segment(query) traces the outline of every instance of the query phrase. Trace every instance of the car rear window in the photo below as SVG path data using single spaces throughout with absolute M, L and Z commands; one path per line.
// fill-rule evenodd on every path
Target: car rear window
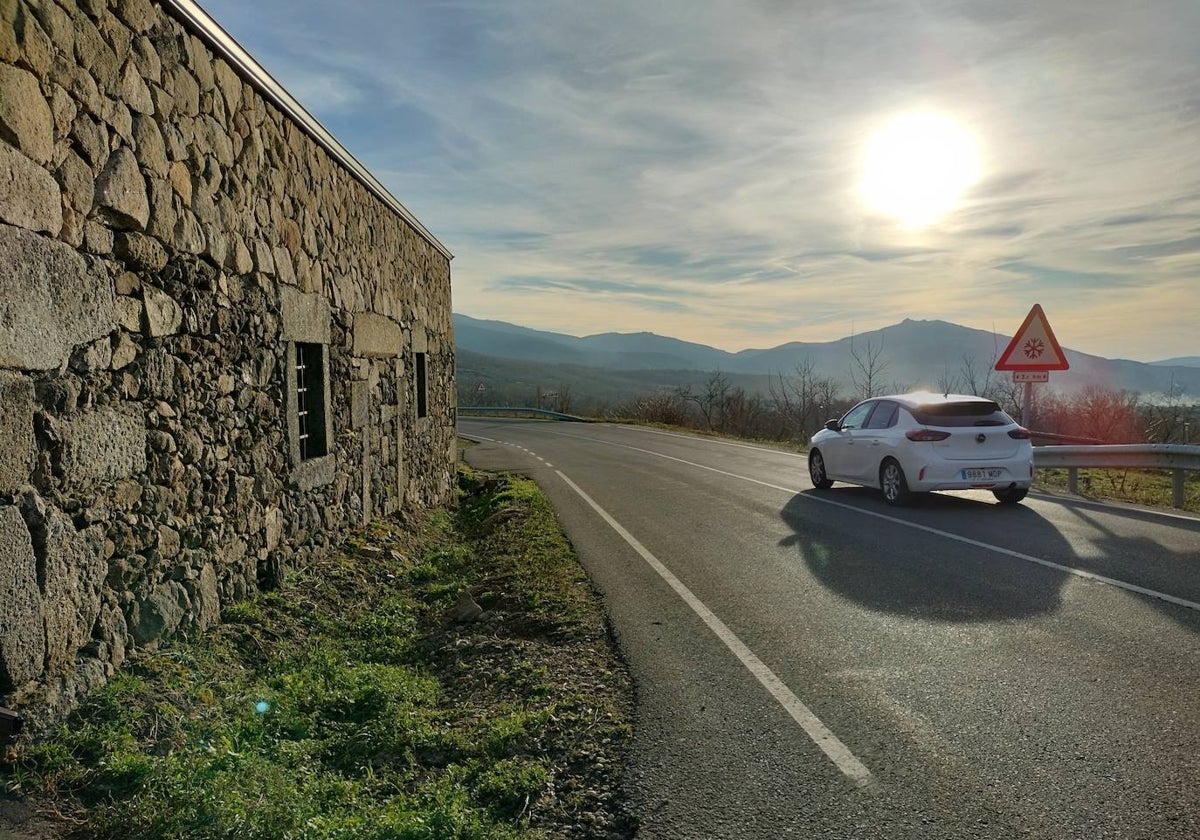
M 1007 425 L 1014 422 L 995 402 L 951 402 L 917 407 L 909 410 L 915 420 L 922 425 L 950 427 L 991 426 Z

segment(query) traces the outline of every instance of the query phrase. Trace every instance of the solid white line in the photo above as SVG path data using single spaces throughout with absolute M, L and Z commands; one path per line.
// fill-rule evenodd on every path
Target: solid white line
M 1039 558 L 1019 552 L 913 522 L 833 500 L 807 492 L 802 498 L 851 511 L 976 547 L 1085 579 L 1154 598 L 1189 609 L 1200 611 L 1200 603 L 1195 602 L 1119 580 Z M 712 467 L 629 445 L 583 438 L 609 445 L 632 450 L 795 495 L 801 493 L 799 489 L 785 487 Z
M 934 528 L 889 516 L 811 494 L 806 494 L 803 498 L 835 506 L 936 535 L 955 541 L 1042 566 L 1087 580 L 1105 584 L 1121 589 L 1154 598 L 1200 612 L 1200 603 L 1195 602 L 1119 580 L 1057 563 Z
M 1111 511 L 1130 511 L 1146 515 L 1194 523 L 1199 520 L 1196 516 L 1184 513 L 1179 513 L 1117 501 L 1106 501 L 1037 490 L 1030 490 L 1030 496 L 1065 506 L 1072 505 L 1086 506 Z M 744 448 L 792 457 L 805 458 L 807 454 L 707 438 L 703 436 L 669 432 L 626 424 L 607 423 L 594 425 L 641 432 L 679 438 L 692 441 Z M 552 432 L 558 436 L 571 437 L 596 443 L 618 446 L 626 445 L 589 437 Z M 459 433 L 469 439 L 473 437 L 473 433 Z M 650 453 L 664 457 L 660 453 Z
M 837 507 L 990 551 L 1016 559 L 1035 564 L 1083 579 L 1100 583 L 1153 598 L 1192 610 L 1200 611 L 1200 603 L 1195 602 L 1119 580 L 1057 563 L 934 528 L 840 502 L 807 492 L 801 498 Z M 690 466 L 794 495 L 801 493 L 799 489 L 785 487 L 661 453 L 624 444 L 559 433 L 554 433 L 561 436 L 575 437 L 595 443 L 628 449 Z
M 850 751 L 766 665 L 664 565 L 628 531 L 577 485 L 561 472 L 556 470 L 556 474 L 570 487 L 640 555 L 701 619 L 780 704 L 836 766 L 859 787 L 869 784 L 873 778 L 870 772 Z
M 754 450 L 769 453 L 801 458 L 805 458 L 805 455 L 784 450 L 710 438 L 699 435 L 691 435 L 622 424 L 611 424 L 604 424 L 613 428 L 624 429 L 646 433 L 685 439 L 686 440 Z

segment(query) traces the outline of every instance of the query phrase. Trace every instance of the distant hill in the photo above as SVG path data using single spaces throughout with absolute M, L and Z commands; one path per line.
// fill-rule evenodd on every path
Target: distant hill
M 876 351 L 882 370 L 879 378 L 888 389 L 908 390 L 918 387 L 964 389 L 968 369 L 980 378 L 1006 347 L 1011 337 L 937 320 L 906 320 L 892 326 L 828 342 L 793 342 L 766 349 L 750 349 L 735 353 L 651 333 L 607 333 L 583 337 L 529 329 L 504 322 L 480 320 L 456 313 L 454 321 L 461 389 L 474 366 L 481 381 L 487 380 L 483 368 L 504 369 L 510 378 L 520 378 L 523 363 L 538 364 L 537 381 L 588 379 L 589 387 L 575 386 L 580 397 L 594 387 L 614 398 L 684 383 L 680 379 L 704 381 L 694 373 L 720 370 L 744 388 L 765 393 L 769 377 L 793 373 L 799 364 L 811 364 L 817 375 L 834 378 L 849 394 L 854 351 L 862 358 Z M 1063 348 L 1071 370 L 1051 373 L 1050 383 L 1056 390 L 1071 391 L 1093 384 L 1149 395 L 1180 389 L 1186 395 L 1200 399 L 1200 356 L 1150 364 L 1095 356 Z
M 538 395 L 555 394 L 543 397 L 542 407 L 554 409 L 559 408 L 577 413 L 594 414 L 621 406 L 638 396 L 688 387 L 699 394 L 710 372 L 694 369 L 643 369 L 623 370 L 572 364 L 555 364 L 483 355 L 458 348 L 456 362 L 460 405 L 535 405 Z M 728 374 L 730 385 L 752 393 L 768 393 L 769 377 L 743 374 Z
M 581 338 L 553 332 L 534 330 L 499 321 L 474 319 L 460 314 L 454 314 L 456 344 L 459 348 L 490 356 L 550 363 L 571 363 L 594 367 L 608 367 L 626 370 L 685 369 L 711 370 L 721 367 L 728 353 L 715 348 L 649 333 L 606 333 Z

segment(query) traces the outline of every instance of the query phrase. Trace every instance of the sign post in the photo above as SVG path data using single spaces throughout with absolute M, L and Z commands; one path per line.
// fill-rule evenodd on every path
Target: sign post
M 1021 326 L 995 364 L 996 371 L 1012 371 L 1014 383 L 1024 383 L 1024 391 L 1021 424 L 1028 428 L 1031 422 L 1034 382 L 1049 382 L 1049 370 L 1069 370 L 1069 364 L 1048 322 L 1040 304 L 1034 304 Z

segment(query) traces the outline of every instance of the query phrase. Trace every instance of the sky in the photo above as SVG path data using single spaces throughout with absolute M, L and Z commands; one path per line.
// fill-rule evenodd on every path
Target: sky
M 456 256 L 451 265 L 455 312 L 575 335 L 648 331 L 735 351 L 797 341 L 828 341 L 910 319 L 937 319 L 1011 335 L 1038 302 L 1062 345 L 1097 355 L 1148 361 L 1200 354 L 1200 4 L 1194 0 L 1130 3 L 1117 0 L 732 0 L 337 0 L 201 0 L 202 5 Z M 972 172 L 941 214 L 918 221 L 870 199 L 872 149 L 896 147 L 885 127 L 914 115 L 933 115 L 969 138 Z M 921 190 L 951 156 L 931 134 L 919 159 L 888 164 L 909 190 Z

